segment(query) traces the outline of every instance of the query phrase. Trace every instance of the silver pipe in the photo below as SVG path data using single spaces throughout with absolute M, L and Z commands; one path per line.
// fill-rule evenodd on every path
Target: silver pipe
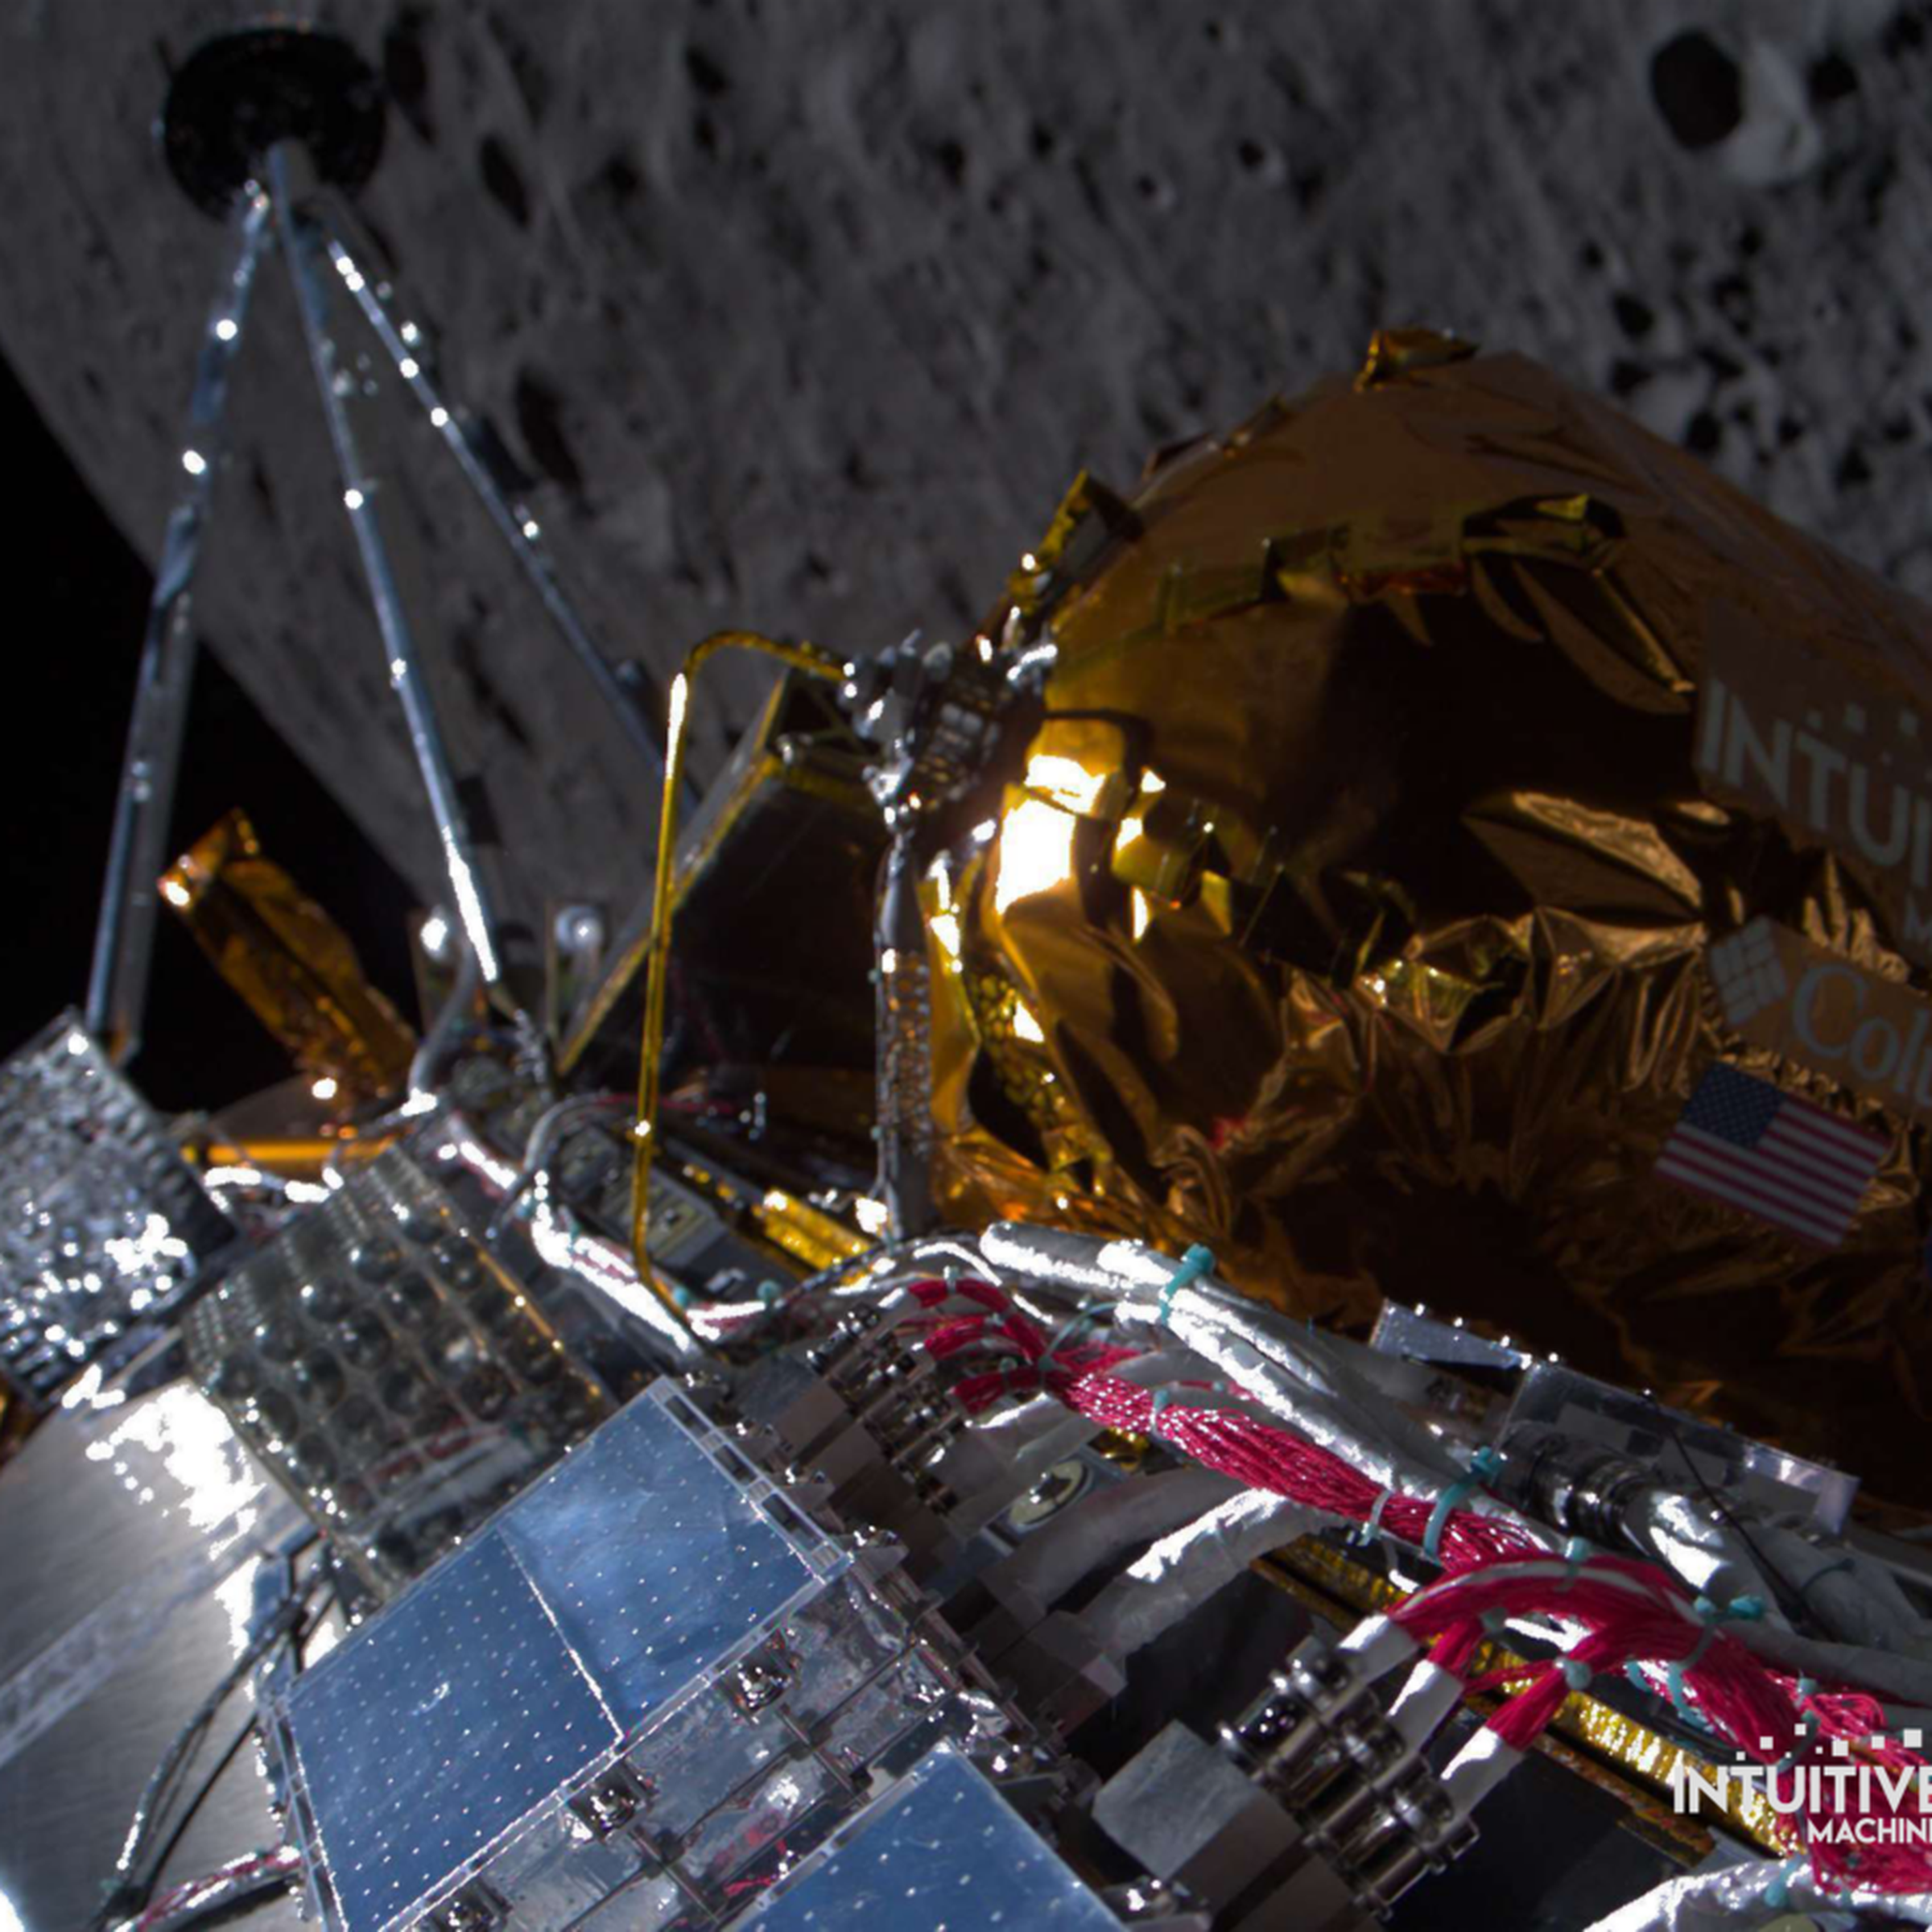
M 171 1781 L 179 1765 L 198 1741 L 205 1728 L 231 1694 L 271 1647 L 292 1635 L 305 1607 L 304 1599 L 293 1596 L 279 1603 L 265 1624 L 251 1633 L 243 1649 L 169 1746 L 145 1785 L 130 1823 L 129 1831 L 114 1869 L 116 1881 L 125 1883 L 134 1875 L 140 1854 L 154 1829 L 158 1801 Z
M 1195 1520 L 1156 1542 L 1100 1592 L 1082 1615 L 1100 1649 L 1109 1656 L 1122 1659 L 1144 1648 L 1236 1580 L 1256 1559 L 1288 1544 L 1333 1517 L 1275 1496 L 1247 1491 L 1218 1503 Z
M 352 374 L 341 365 L 331 330 L 322 232 L 297 205 L 291 151 L 285 142 L 271 150 L 268 163 L 280 237 L 291 273 L 312 366 L 344 485 L 343 499 L 356 537 L 388 658 L 391 686 L 401 703 L 420 775 L 431 807 L 459 920 L 474 950 L 485 985 L 494 989 L 504 984 L 498 923 L 476 854 L 473 836 L 460 798 L 425 673 L 411 633 L 379 514 L 382 481 L 366 465 L 344 397 L 356 387 Z
M 903 815 L 886 856 L 875 916 L 877 1118 L 879 1162 L 873 1194 L 886 1207 L 890 1231 L 895 1238 L 914 1237 L 931 1231 L 937 1219 L 932 1179 L 931 980 L 923 926 L 914 885 L 911 818 Z
M 192 621 L 192 590 L 219 461 L 231 369 L 242 341 L 251 287 L 270 231 L 269 199 L 258 192 L 238 198 L 231 219 L 227 265 L 203 334 L 180 458 L 185 478 L 167 526 L 150 602 L 97 929 L 86 1001 L 86 1026 L 118 1064 L 134 1056 L 141 1042 L 158 899 L 196 649 Z
M 1443 1446 L 1344 1366 L 1315 1335 L 1303 1335 L 1210 1274 L 1203 1274 L 1187 1292 L 1193 1314 L 1175 1307 L 1158 1316 L 1158 1325 L 1253 1393 L 1282 1420 L 1381 1484 L 1427 1489 L 1459 1473 Z M 996 1264 L 1104 1298 L 1116 1305 L 1116 1320 L 1156 1321 L 1158 1311 L 1133 1304 L 1158 1296 L 1179 1264 L 1133 1244 L 1007 1222 L 987 1230 L 980 1247 Z
M 426 364 L 429 352 L 418 324 L 407 320 L 398 324 L 337 230 L 341 215 L 331 198 L 322 225 L 328 253 L 347 291 L 394 364 L 399 376 L 424 411 L 432 427 L 451 452 L 533 588 L 559 636 L 582 667 L 604 703 L 621 724 L 656 785 L 663 783 L 664 753 L 662 741 L 564 592 L 552 561 L 541 542 L 540 526 L 525 506 L 509 501 L 477 451 L 466 413 L 452 407 Z
M 553 1104 L 537 1118 L 526 1139 L 522 1164 L 483 1232 L 485 1242 L 494 1242 L 524 1192 L 541 1178 L 547 1183 L 550 1166 L 566 1125 L 575 1125 L 576 1117 L 600 1111 L 634 1110 L 635 1096 L 625 1094 L 571 1095 Z
M 460 1048 L 464 1029 L 481 989 L 481 975 L 475 955 L 460 928 L 455 928 L 451 937 L 459 952 L 456 975 L 451 990 L 412 1058 L 407 1078 L 407 1091 L 402 1104 L 359 1127 L 359 1138 L 367 1140 L 407 1128 L 436 1108 L 446 1067 Z M 341 1190 L 347 1183 L 338 1152 L 324 1162 L 322 1179 L 332 1191 Z
M 1895 1895 L 1864 1889 L 1821 1889 L 1802 1859 L 1785 1861 L 1755 1857 L 1669 1880 L 1592 1922 L 1586 1932 L 1762 1932 L 1769 1926 L 1849 1925 L 1868 1912 L 1872 1923 L 1932 1924 L 1932 1894 Z M 1785 1902 L 1775 1907 L 1766 1904 L 1765 1895 L 1775 1881 L 1783 1881 Z
M 299 1879 L 302 1869 L 301 1855 L 292 1847 L 280 1847 L 246 1856 L 195 1880 L 173 1886 L 134 1923 L 144 1932 L 186 1932 L 190 1926 L 213 1922 L 242 1902 L 278 1889 L 287 1891 Z
M 434 1099 L 448 1063 L 453 1057 L 484 980 L 478 957 L 465 932 L 459 930 L 452 934 L 460 953 L 455 980 L 428 1033 L 421 1040 L 409 1068 L 405 1113 L 421 1113 L 419 1097 Z

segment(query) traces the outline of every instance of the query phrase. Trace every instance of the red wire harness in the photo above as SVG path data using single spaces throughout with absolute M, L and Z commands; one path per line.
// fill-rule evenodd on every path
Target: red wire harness
M 1389 1612 L 1389 1619 L 1439 1666 L 1463 1678 L 1492 1625 L 1536 1616 L 1583 1629 L 1564 1657 L 1517 1666 L 1468 1682 L 1469 1690 L 1517 1686 L 1488 1723 L 1501 1743 L 1519 1752 L 1532 1744 L 1573 1692 L 1600 1674 L 1647 1666 L 1682 1713 L 1768 1772 L 1757 1786 L 1790 1821 L 1790 1843 L 1806 1854 L 1819 1884 L 1889 1893 L 1932 1892 L 1932 1810 L 1924 1802 L 1926 1759 L 1884 1732 L 1883 1706 L 1852 1686 L 1818 1686 L 1773 1672 L 1721 1625 L 1757 1608 L 1741 1602 L 1723 1609 L 1694 1596 L 1657 1565 L 1612 1555 L 1553 1557 L 1514 1524 L 1467 1509 L 1450 1509 L 1439 1530 L 1443 1578 Z M 1188 1397 L 1245 1392 L 1195 1382 L 1152 1391 L 1112 1372 L 1137 1352 L 1086 1338 L 1086 1319 L 1078 1317 L 1053 1337 L 989 1283 L 966 1280 L 912 1284 L 925 1348 L 940 1360 L 991 1349 L 1005 1358 L 997 1367 L 968 1366 L 952 1391 L 968 1414 L 979 1414 L 1003 1397 L 1044 1392 L 1106 1427 L 1158 1438 L 1175 1451 L 1242 1483 L 1422 1546 L 1439 1499 L 1386 1491 L 1332 1452 L 1241 1409 L 1211 1406 Z M 974 1313 L 939 1312 L 953 1298 L 972 1303 Z

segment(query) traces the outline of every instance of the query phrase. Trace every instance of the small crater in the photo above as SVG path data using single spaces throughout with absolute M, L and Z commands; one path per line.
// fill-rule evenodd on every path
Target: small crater
M 522 721 L 488 671 L 480 650 L 479 634 L 484 620 L 481 611 L 473 611 L 471 621 L 455 626 L 450 634 L 451 658 L 478 713 L 493 720 L 505 734 L 524 752 L 532 749 L 532 741 Z
M 1682 439 L 1686 447 L 1699 455 L 1710 456 L 1718 449 L 1723 440 L 1723 426 L 1717 418 L 1707 410 L 1699 411 L 1686 425 Z
M 1654 325 L 1655 317 L 1651 309 L 1640 299 L 1627 293 L 1620 293 L 1614 297 L 1612 305 L 1616 320 L 1625 335 L 1633 341 L 1640 340 L 1649 333 Z
M 562 398 L 540 378 L 526 368 L 519 372 L 514 394 L 513 406 L 521 441 L 539 470 L 573 494 L 582 493 L 584 477 L 562 425 Z
M 265 520 L 273 526 L 278 520 L 278 507 L 275 490 L 265 469 L 258 456 L 251 460 L 250 474 L 250 490 Z
M 1089 213 L 1095 222 L 1104 228 L 1111 225 L 1106 204 L 1094 171 L 1084 158 L 1077 158 L 1074 164 L 1075 178 Z
M 1875 227 L 1882 220 L 1886 199 L 1897 179 L 1898 170 L 1895 156 L 1889 151 L 1878 156 L 1866 170 L 1860 184 L 1867 221 Z
M 1814 106 L 1822 107 L 1859 92 L 1860 84 L 1856 71 L 1842 55 L 1833 50 L 1812 63 L 1806 76 L 1808 97 Z
M 716 99 L 730 91 L 731 82 L 728 73 L 720 65 L 702 50 L 696 47 L 689 47 L 685 50 L 684 60 L 687 74 L 694 89 L 706 98 Z
M 633 155 L 628 149 L 620 149 L 608 159 L 593 178 L 592 186 L 596 194 L 613 208 L 624 207 L 640 196 L 644 188 L 644 179 Z
M 489 30 L 502 52 L 532 125 L 542 122 L 553 91 L 549 75 L 526 39 L 502 13 L 492 11 L 487 17 Z
M 1920 48 L 1926 39 L 1926 29 L 1924 10 L 1918 6 L 1901 7 L 1888 24 L 1880 39 L 1881 50 L 1887 59 L 1895 60 Z
M 522 175 L 502 140 L 493 134 L 485 137 L 479 151 L 479 163 L 484 188 L 519 228 L 529 226 L 530 211 L 527 189 Z
M 1736 63 L 1704 32 L 1693 29 L 1678 35 L 1657 49 L 1652 60 L 1649 78 L 1653 102 L 1678 145 L 1694 151 L 1712 147 L 1724 140 L 1738 126 L 1743 114 L 1741 74 Z

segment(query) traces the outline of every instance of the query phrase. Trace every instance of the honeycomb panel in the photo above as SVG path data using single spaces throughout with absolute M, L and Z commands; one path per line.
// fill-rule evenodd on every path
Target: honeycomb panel
M 234 1232 L 156 1117 L 70 1013 L 0 1065 L 0 1373 L 38 1407 L 49 1404 L 65 1384 L 130 1328 L 178 1305 Z
M 191 1311 L 185 1324 L 195 1374 L 283 1482 L 379 1587 L 392 1586 L 421 1570 L 464 1527 L 489 1513 L 609 1411 L 608 1396 L 576 1363 L 521 1284 L 481 1246 L 446 1197 L 400 1150 L 390 1150 L 283 1234 Z

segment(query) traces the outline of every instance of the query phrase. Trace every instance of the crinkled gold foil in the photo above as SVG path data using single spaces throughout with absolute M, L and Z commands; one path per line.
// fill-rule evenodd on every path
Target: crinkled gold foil
M 250 819 L 238 809 L 229 812 L 177 861 L 160 881 L 163 899 L 180 914 L 213 964 L 304 1071 L 336 1079 L 348 1100 L 370 1100 L 401 1088 L 415 1046 L 415 1037 L 386 997 L 365 980 L 352 944 L 330 917 L 302 891 L 284 869 L 264 857 Z
M 1877 976 L 1932 992 L 1894 923 L 1898 894 L 1858 852 L 1810 839 L 1703 780 L 1695 741 L 1707 639 L 1716 623 L 1903 708 L 1932 686 L 1932 620 L 1921 607 L 1781 522 L 1696 462 L 1530 362 L 1410 331 L 1378 339 L 1362 374 L 1269 406 L 1233 434 L 1164 456 L 1127 503 L 1084 478 L 1009 588 L 1015 624 L 1042 625 L 1057 648 L 1042 728 L 988 844 L 929 910 L 943 1199 L 955 1217 L 1038 1214 L 1179 1244 L 1204 1241 L 1241 1286 L 1302 1315 L 1359 1327 L 1387 1297 L 1459 1312 L 1605 1377 L 1854 1470 L 1882 1496 L 1932 1503 L 1921 1363 L 1932 1358 L 1920 1131 L 1899 1111 L 1733 1031 L 1707 968 L 1707 947 L 1762 917 Z M 1703 1071 L 1724 1063 L 1882 1137 L 1886 1150 L 1843 1242 L 1829 1253 L 1655 1174 L 1659 1152 Z

